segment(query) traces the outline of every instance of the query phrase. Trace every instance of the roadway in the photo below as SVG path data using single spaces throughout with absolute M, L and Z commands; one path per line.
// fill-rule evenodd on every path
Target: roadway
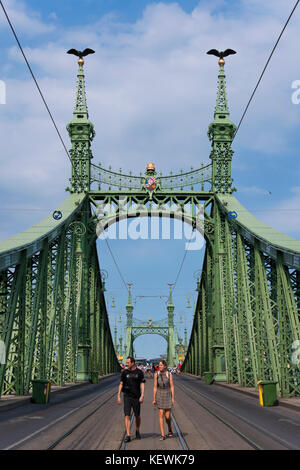
M 153 378 L 146 378 L 145 399 L 142 408 L 141 440 L 135 440 L 135 426 L 133 421 L 131 430 L 132 442 L 124 444 L 124 426 L 123 405 L 118 405 L 116 397 L 119 380 L 119 373 L 105 378 L 96 385 L 87 384 L 77 389 L 66 391 L 60 394 L 51 394 L 49 405 L 26 404 L 21 407 L 6 410 L 2 407 L 0 413 L 0 449 L 44 450 L 48 449 L 63 450 L 128 450 L 132 451 L 147 450 L 251 450 L 255 449 L 272 450 L 300 449 L 300 413 L 282 406 L 272 407 L 261 407 L 257 396 L 249 396 L 227 388 L 214 385 L 207 385 L 201 380 L 185 374 L 174 377 L 175 391 L 175 405 L 172 412 L 174 437 L 159 442 L 160 435 L 157 412 L 152 405 L 152 396 Z

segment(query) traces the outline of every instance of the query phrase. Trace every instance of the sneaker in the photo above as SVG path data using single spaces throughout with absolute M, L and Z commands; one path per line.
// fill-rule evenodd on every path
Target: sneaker
M 141 439 L 141 436 L 139 431 L 136 431 L 136 439 Z
M 131 441 L 130 435 L 129 437 L 127 434 L 124 440 L 125 443 L 126 441 L 126 443 Z

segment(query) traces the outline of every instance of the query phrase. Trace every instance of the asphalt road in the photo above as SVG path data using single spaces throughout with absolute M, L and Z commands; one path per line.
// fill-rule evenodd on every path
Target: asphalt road
M 159 440 L 160 434 L 157 409 L 152 406 L 152 396 L 153 378 L 146 378 L 145 400 L 142 406 L 141 440 L 135 440 L 135 425 L 133 420 L 131 432 L 132 440 L 126 446 L 126 450 L 179 450 L 183 448 L 179 437 L 180 433 L 190 450 L 250 450 L 256 448 L 268 450 L 278 449 L 300 449 L 300 413 L 283 407 L 261 407 L 257 399 L 226 388 L 213 385 L 206 385 L 197 378 L 183 375 L 174 377 L 175 389 L 175 405 L 172 411 L 178 425 L 173 438 L 168 438 L 164 441 Z M 12 410 L 0 411 L 0 449 L 25 449 L 36 450 L 44 449 L 82 420 L 81 424 L 55 446 L 55 450 L 119 450 L 124 434 L 124 424 L 123 405 L 117 405 L 117 389 L 119 381 L 119 373 L 103 380 L 97 385 L 88 385 L 56 395 L 52 395 L 48 405 L 29 404 Z M 98 407 L 97 411 L 84 420 L 87 415 L 93 412 Z

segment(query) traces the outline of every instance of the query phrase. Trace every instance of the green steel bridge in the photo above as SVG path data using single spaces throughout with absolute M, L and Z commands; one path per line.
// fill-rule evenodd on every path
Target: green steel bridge
M 92 163 L 91 143 L 95 135 L 93 124 L 89 120 L 84 83 L 83 60 L 79 59 L 77 91 L 73 119 L 67 127 L 72 145 L 70 152 L 72 167 L 68 196 L 55 212 L 29 229 L 0 243 L 0 340 L 5 346 L 5 360 L 0 361 L 0 394 L 27 394 L 34 378 L 49 379 L 55 384 L 88 380 L 93 372 L 104 374 L 120 371 L 120 367 L 110 330 L 104 294 L 104 284 L 96 247 L 97 238 L 103 231 L 121 220 L 133 217 L 165 217 L 176 218 L 188 223 L 206 239 L 205 256 L 199 281 L 192 331 L 183 366 L 184 371 L 198 376 L 209 370 L 215 374 L 215 380 L 239 384 L 244 387 L 254 387 L 259 379 L 276 380 L 278 396 L 300 395 L 299 344 L 300 340 L 300 242 L 275 230 L 256 219 L 235 198 L 231 175 L 232 143 L 237 127 L 230 121 L 223 60 L 219 61 L 218 89 L 213 121 L 207 130 L 211 144 L 210 163 L 184 173 L 165 176 L 156 173 L 155 164 L 147 164 L 145 174 L 136 175 L 119 173 Z M 150 327 L 168 340 L 168 360 L 174 359 L 174 307 L 170 290 L 167 322 Z M 135 323 L 132 316 L 133 307 L 129 299 L 127 306 L 127 354 L 131 352 L 134 339 L 139 335 L 149 333 L 150 326 Z

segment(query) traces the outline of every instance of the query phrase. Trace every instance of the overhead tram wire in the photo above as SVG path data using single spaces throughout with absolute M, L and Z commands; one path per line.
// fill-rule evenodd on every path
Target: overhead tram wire
M 234 140 L 239 129 L 248 109 L 251 102 L 261 81 L 263 76 L 272 57 L 273 53 L 274 53 L 281 38 L 290 20 L 300 1 L 300 0 L 297 0 L 285 24 L 273 48 L 271 52 L 263 70 L 256 85 L 248 102 L 241 118 L 238 125 L 234 135 L 232 141 Z
M 189 245 L 191 241 L 195 228 L 193 228 L 191 234 L 190 238 L 188 242 L 187 247 L 184 254 L 180 267 L 175 280 L 174 284 L 172 288 L 172 293 L 174 290 L 176 285 L 182 269 L 187 253 Z M 119 267 L 112 251 L 108 242 L 107 238 L 105 238 L 106 243 L 109 251 L 111 255 L 118 272 L 122 281 L 124 285 L 128 292 L 128 288 L 127 283 L 126 283 Z
M 180 267 L 175 280 L 174 284 L 172 288 L 172 293 L 173 293 L 179 277 L 185 260 L 187 254 L 188 248 L 192 238 L 195 228 L 193 227 L 190 238 L 187 245 Z
M 105 238 L 106 243 L 113 260 L 118 272 L 125 287 L 127 291 L 129 290 L 126 282 L 125 281 L 123 276 L 118 265 L 111 249 L 108 242 L 107 238 Z
M 37 88 L 49 115 L 58 135 L 61 142 L 68 157 L 70 161 L 71 165 L 73 165 L 73 164 L 68 151 L 60 133 L 54 119 L 45 99 L 36 79 L 34 74 L 28 61 L 22 47 L 15 31 L 11 22 L 4 6 L 2 2 L 2 0 L 0 0 L 1 5 L 9 25 L 17 42 L 18 45 L 23 56 L 28 68 Z

